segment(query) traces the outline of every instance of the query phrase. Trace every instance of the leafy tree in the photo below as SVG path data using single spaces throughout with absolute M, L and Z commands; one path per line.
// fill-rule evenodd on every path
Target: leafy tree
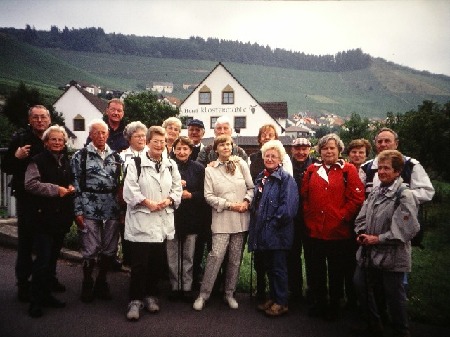
M 38 90 L 33 88 L 29 88 L 21 81 L 16 91 L 12 91 L 7 98 L 4 106 L 3 113 L 13 125 L 19 128 L 25 128 L 28 124 L 28 112 L 29 108 L 35 105 L 42 105 L 46 106 L 50 113 L 52 120 L 53 124 L 65 125 L 64 120 L 61 113 L 55 112 L 52 106 L 46 104 L 43 98 Z
M 155 125 L 162 125 L 163 121 L 168 118 L 177 115 L 178 113 L 177 109 L 173 109 L 171 106 L 158 102 L 156 95 L 147 91 L 141 92 L 141 93 L 129 95 L 124 101 L 126 109 L 125 110 L 124 122 L 127 124 L 132 121 L 140 121 L 148 127 Z
M 0 147 L 6 147 L 8 146 L 11 139 L 11 136 L 14 132 L 16 128 L 10 123 L 8 119 L 4 114 L 0 114 Z
M 348 121 L 344 123 L 343 128 L 340 130 L 339 135 L 344 143 L 344 144 L 348 144 L 351 140 L 363 138 L 370 140 L 371 138 L 371 133 L 369 129 L 369 123 L 370 123 L 368 118 L 362 118 L 358 113 L 353 113 Z
M 449 180 L 450 178 L 450 147 L 447 145 L 450 144 L 450 101 L 443 105 L 427 100 L 426 100 L 418 107 L 417 111 L 412 110 L 397 116 L 395 123 L 391 125 L 395 131 L 399 134 L 400 141 L 399 149 L 407 155 L 418 159 L 427 170 L 431 176 Z

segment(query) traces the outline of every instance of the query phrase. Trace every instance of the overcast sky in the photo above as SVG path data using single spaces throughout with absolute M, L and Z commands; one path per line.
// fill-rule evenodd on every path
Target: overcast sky
M 450 75 L 450 1 L 425 0 L 421 1 L 231 1 L 118 0 L 78 0 L 74 1 L 58 0 L 0 0 L 0 27 L 24 28 L 27 23 L 38 29 L 49 30 L 51 25 L 71 28 L 102 27 L 107 34 L 112 32 L 145 36 L 160 36 L 182 38 L 193 36 L 208 37 L 254 43 L 317 55 L 334 54 L 340 51 L 359 48 L 372 56 L 377 57 L 419 70 Z

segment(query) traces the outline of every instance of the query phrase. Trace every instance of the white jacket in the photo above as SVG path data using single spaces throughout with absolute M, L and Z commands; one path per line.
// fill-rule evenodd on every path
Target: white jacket
M 123 196 L 127 206 L 125 221 L 125 239 L 134 242 L 162 242 L 166 239 L 173 239 L 175 234 L 174 219 L 174 210 L 180 205 L 182 192 L 181 179 L 176 163 L 173 160 L 163 157 L 159 174 L 156 170 L 155 163 L 145 156 L 141 161 L 141 173 L 138 178 L 135 162 L 131 161 L 127 168 L 127 174 L 125 179 Z M 146 207 L 140 204 L 143 200 L 148 199 L 158 202 L 169 197 L 174 200 L 174 204 L 162 210 L 153 212 Z

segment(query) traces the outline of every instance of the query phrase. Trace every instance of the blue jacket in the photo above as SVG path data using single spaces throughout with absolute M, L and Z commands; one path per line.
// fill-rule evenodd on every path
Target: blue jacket
M 262 194 L 257 191 L 263 177 L 263 173 L 259 174 L 255 182 L 255 189 L 253 202 L 251 208 L 251 217 L 249 229 L 248 247 L 249 251 L 262 250 L 287 250 L 291 248 L 293 242 L 294 232 L 294 227 L 293 220 L 297 212 L 299 204 L 299 194 L 297 185 L 293 177 L 286 172 L 281 167 L 269 176 L 264 186 Z

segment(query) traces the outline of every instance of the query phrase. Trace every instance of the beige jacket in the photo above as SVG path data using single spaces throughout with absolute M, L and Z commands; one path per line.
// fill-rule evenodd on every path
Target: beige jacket
M 206 201 L 212 208 L 212 221 L 211 228 L 213 234 L 220 233 L 235 233 L 244 232 L 248 230 L 250 215 L 248 211 L 244 213 L 240 213 L 228 210 L 227 207 L 230 203 L 238 202 L 239 203 L 246 199 L 251 203 L 253 196 L 253 184 L 248 165 L 242 158 L 232 156 L 237 162 L 235 174 L 233 175 L 226 173 L 225 166 L 216 161 L 214 165 L 206 168 L 205 172 L 204 193 Z

